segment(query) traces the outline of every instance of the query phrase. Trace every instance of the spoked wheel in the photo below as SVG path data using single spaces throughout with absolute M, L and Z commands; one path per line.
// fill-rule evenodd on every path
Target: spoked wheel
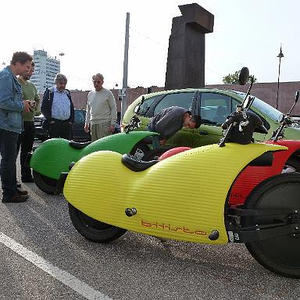
M 298 213 L 291 214 L 282 219 L 274 217 L 263 218 L 253 217 L 245 222 L 245 226 L 252 226 L 256 224 L 261 225 L 267 225 L 282 222 L 289 224 L 294 224 L 295 228 L 300 226 L 300 175 L 296 173 L 292 174 L 281 174 L 266 181 L 257 188 L 249 197 L 246 204 L 247 208 L 273 209 L 276 208 L 291 209 L 291 211 L 298 211 Z M 300 229 L 298 234 L 293 233 L 272 238 L 260 241 L 250 242 L 246 243 L 246 246 L 253 257 L 261 264 L 269 270 L 287 277 L 300 278 Z
M 53 194 L 55 193 L 58 182 L 58 180 L 53 179 L 43 175 L 33 170 L 33 176 L 35 184 L 37 185 L 39 189 L 48 194 Z
M 100 243 L 104 243 L 112 241 L 122 236 L 126 231 L 126 230 L 98 221 L 86 215 L 74 207 L 69 203 L 69 213 L 72 223 L 78 232 L 87 239 L 94 242 Z

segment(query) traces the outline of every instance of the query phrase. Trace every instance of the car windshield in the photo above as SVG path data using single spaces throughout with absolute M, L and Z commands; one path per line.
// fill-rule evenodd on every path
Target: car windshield
M 277 122 L 281 120 L 283 115 L 284 114 L 273 107 L 262 100 L 254 96 L 255 97 L 254 101 L 252 105 L 254 107 L 263 114 L 267 116 L 273 120 Z M 237 91 L 233 91 L 237 94 L 244 98 L 246 94 L 242 92 Z

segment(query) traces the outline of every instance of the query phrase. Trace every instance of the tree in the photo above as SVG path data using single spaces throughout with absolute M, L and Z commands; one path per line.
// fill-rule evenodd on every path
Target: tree
M 239 76 L 239 72 L 241 71 L 236 71 L 236 72 L 232 74 L 228 74 L 228 75 L 223 77 L 223 83 L 228 84 L 238 84 L 239 82 L 238 80 Z M 250 75 L 252 78 L 253 76 L 254 81 L 252 82 L 256 82 L 257 80 L 255 76 L 254 75 Z

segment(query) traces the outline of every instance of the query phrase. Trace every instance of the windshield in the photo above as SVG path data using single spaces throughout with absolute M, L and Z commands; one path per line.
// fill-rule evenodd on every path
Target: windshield
M 280 122 L 281 118 L 282 120 L 283 113 L 282 113 L 273 107 L 262 100 L 254 96 L 255 98 L 253 103 L 252 106 L 258 110 L 258 111 L 267 116 L 273 120 L 277 122 Z M 235 91 L 234 92 L 239 95 L 243 98 L 245 97 L 246 93 Z

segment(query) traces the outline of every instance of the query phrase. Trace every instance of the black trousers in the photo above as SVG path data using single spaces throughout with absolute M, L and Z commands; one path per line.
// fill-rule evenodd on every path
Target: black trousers
M 20 148 L 21 150 L 20 157 L 21 173 L 21 177 L 22 179 L 30 177 L 32 177 L 31 170 L 28 164 L 27 158 L 29 153 L 33 150 L 32 149 L 34 141 L 35 131 L 34 122 L 32 121 L 24 121 L 24 130 L 21 134 L 19 138 L 18 147 L 18 152 Z
M 2 184 L 3 195 L 3 199 L 10 200 L 16 193 L 16 166 L 17 150 L 17 146 L 19 135 L 18 133 L 13 132 L 1 129 L 0 130 L 0 149 L 1 159 L 0 172 Z
M 50 138 L 64 138 L 70 140 L 72 137 L 72 125 L 68 123 L 70 122 L 67 120 L 65 121 L 54 119 L 54 123 L 50 124 L 49 125 L 49 134 Z

